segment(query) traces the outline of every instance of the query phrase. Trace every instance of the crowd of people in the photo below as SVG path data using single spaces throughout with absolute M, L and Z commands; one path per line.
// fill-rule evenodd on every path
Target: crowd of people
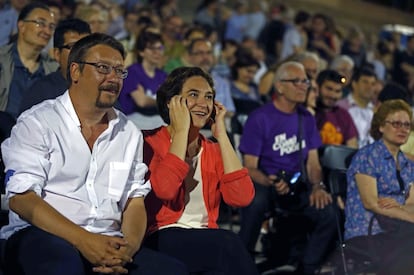
M 323 13 L 310 14 L 306 8 L 294 11 L 286 5 L 265 2 L 202 0 L 188 23 L 184 20 L 175 1 L 95 0 L 84 2 L 11 0 L 0 9 L 0 20 L 6 19 L 0 30 L 0 97 L 1 151 L 5 174 L 6 196 L 9 209 L 9 223 L 1 228 L 3 269 L 9 274 L 231 274 L 260 274 L 254 260 L 260 232 L 271 230 L 266 222 L 275 207 L 299 214 L 306 224 L 307 238 L 303 243 L 293 242 L 285 254 L 297 274 L 316 274 L 335 247 L 337 202 L 345 212 L 345 239 L 356 246 L 370 246 L 387 265 L 387 272 L 401 274 L 411 268 L 411 246 L 404 244 L 392 255 L 385 254 L 411 235 L 414 211 L 410 189 L 413 181 L 414 139 L 412 116 L 414 89 L 414 34 L 403 44 L 397 35 L 370 45 L 358 26 L 350 27 L 347 34 L 339 33 L 331 17 Z M 334 200 L 326 187 L 319 152 L 323 145 L 339 145 L 359 149 L 348 172 L 348 192 L 345 205 Z M 238 210 L 240 222 L 239 233 L 219 228 L 220 207 L 224 204 Z M 387 229 L 384 221 L 397 223 L 398 228 Z

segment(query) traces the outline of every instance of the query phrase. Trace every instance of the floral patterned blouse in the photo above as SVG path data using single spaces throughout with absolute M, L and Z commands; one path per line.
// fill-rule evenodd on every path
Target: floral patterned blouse
M 405 192 L 401 191 L 397 177 L 396 164 L 391 154 L 386 147 L 382 139 L 375 142 L 360 149 L 353 158 L 350 166 L 347 172 L 347 195 L 345 213 L 346 218 L 345 225 L 345 240 L 358 236 L 368 235 L 368 231 L 369 223 L 373 215 L 373 212 L 366 210 L 363 205 L 359 193 L 355 179 L 355 174 L 363 174 L 371 176 L 375 178 L 377 184 L 378 196 L 394 198 L 398 202 L 403 204 L 406 197 Z M 404 154 L 400 151 L 398 155 L 398 160 L 400 164 L 400 175 L 403 180 L 405 190 L 408 191 L 412 183 L 414 183 L 414 163 L 406 158 Z M 372 234 L 378 234 L 382 231 L 375 219 L 372 228 Z

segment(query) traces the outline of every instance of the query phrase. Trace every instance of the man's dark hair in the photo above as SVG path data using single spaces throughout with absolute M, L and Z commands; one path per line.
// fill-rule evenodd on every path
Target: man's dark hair
M 356 69 L 352 77 L 352 82 L 356 81 L 360 81 L 359 80 L 362 76 L 375 77 L 376 80 L 377 78 L 377 76 L 374 70 L 367 66 L 363 66 L 362 68 Z
M 142 58 L 139 53 L 139 52 L 144 51 L 147 47 L 159 42 L 162 44 L 164 43 L 160 34 L 153 31 L 151 31 L 146 28 L 144 28 L 140 33 L 136 40 L 135 47 L 136 52 L 137 50 L 136 57 L 138 62 L 140 63 L 142 62 Z
M 234 81 L 238 78 L 238 69 L 244 67 L 255 66 L 260 69 L 260 65 L 259 63 L 248 50 L 239 48 L 236 52 L 236 59 L 235 63 L 231 66 L 231 76 Z
M 208 83 L 212 89 L 215 96 L 214 84 L 212 79 L 210 75 L 203 70 L 197 67 L 180 67 L 175 69 L 170 73 L 165 81 L 161 85 L 157 91 L 157 105 L 159 113 L 165 123 L 170 124 L 169 109 L 167 105 L 170 101 L 172 97 L 181 93 L 182 88 L 185 82 L 190 78 L 195 76 L 199 76 L 204 78 Z
M 387 100 L 399 99 L 403 100 L 409 104 L 412 105 L 412 101 L 409 93 L 407 89 L 403 86 L 395 82 L 387 82 L 381 91 L 378 96 L 378 101 L 383 102 Z
M 324 70 L 319 73 L 316 79 L 316 81 L 319 87 L 326 81 L 331 81 L 342 85 L 343 84 L 346 82 L 345 77 L 340 74 L 336 71 L 335 70 L 327 69 L 328 70 Z
M 97 45 L 105 45 L 110 47 L 118 51 L 125 60 L 126 54 L 123 45 L 113 37 L 109 35 L 101 33 L 94 33 L 87 36 L 77 41 L 71 50 L 68 59 L 68 63 L 67 78 L 70 88 L 72 81 L 70 71 L 70 67 L 72 63 L 82 62 L 86 61 L 84 59 L 87 54 L 89 49 Z M 83 71 L 84 65 L 79 63 L 80 71 Z
M 311 17 L 311 16 L 308 12 L 302 11 L 298 11 L 296 15 L 295 14 L 294 23 L 298 25 L 299 24 L 301 24 L 307 22 Z
M 21 21 L 26 19 L 34 9 L 42 9 L 50 12 L 50 11 L 49 7 L 45 4 L 40 2 L 32 2 L 23 7 L 18 17 L 18 21 Z
M 55 49 L 56 48 L 60 48 L 65 45 L 64 44 L 64 35 L 68 32 L 75 32 L 79 34 L 90 34 L 91 30 L 89 24 L 81 19 L 73 18 L 74 19 L 70 19 L 64 20 L 59 22 L 55 30 L 53 39 Z

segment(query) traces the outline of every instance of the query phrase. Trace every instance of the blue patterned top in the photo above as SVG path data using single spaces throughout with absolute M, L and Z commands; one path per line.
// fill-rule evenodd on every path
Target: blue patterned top
M 360 149 L 353 158 L 347 173 L 347 180 L 348 184 L 347 191 L 347 196 L 345 212 L 346 219 L 345 224 L 345 240 L 358 236 L 368 235 L 368 229 L 370 220 L 374 213 L 366 210 L 363 206 L 355 179 L 355 174 L 365 174 L 373 177 L 377 180 L 378 197 L 390 197 L 403 204 L 405 200 L 405 195 L 400 191 L 400 187 L 397 179 L 396 168 L 396 164 L 391 154 L 381 139 L 375 142 Z M 398 155 L 398 160 L 400 164 L 400 173 L 405 185 L 405 190 L 409 190 L 410 184 L 414 182 L 414 163 L 406 158 L 404 154 L 400 151 Z M 372 234 L 379 234 L 381 230 L 377 222 L 373 222 Z

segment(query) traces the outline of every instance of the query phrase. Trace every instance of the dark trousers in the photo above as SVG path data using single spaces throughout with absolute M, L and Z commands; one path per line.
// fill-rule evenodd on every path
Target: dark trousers
M 293 211 L 297 214 L 300 213 L 304 219 L 309 220 L 311 231 L 309 237 L 305 246 L 302 261 L 305 270 L 308 270 L 310 274 L 321 264 L 329 249 L 333 245 L 331 244 L 336 234 L 335 209 L 332 204 L 327 206 L 323 209 L 319 209 L 309 206 L 309 192 L 304 191 L 299 195 L 297 195 L 296 200 L 287 196 L 279 197 L 276 194 L 273 186 L 268 187 L 255 183 L 255 195 L 254 199 L 250 205 L 241 209 L 241 225 L 239 235 L 249 251 L 253 252 L 260 233 L 262 223 L 265 218 L 265 214 L 269 212 L 276 202 L 283 208 L 289 211 Z
M 13 275 L 27 274 L 34 275 L 76 275 L 97 274 L 92 271 L 92 266 L 80 253 L 77 249 L 68 242 L 63 239 L 42 230 L 34 226 L 30 226 L 15 233 L 7 240 L 4 255 L 5 268 L 8 274 Z M 127 266 L 129 274 L 143 275 L 166 274 L 174 275 L 181 274 L 188 274 L 185 265 L 173 258 L 147 248 L 141 248 L 133 258 L 133 262 Z
M 251 275 L 258 274 L 255 264 L 238 236 L 231 231 L 220 229 L 188 229 L 175 227 L 162 229 L 154 233 L 146 240 L 145 245 L 156 250 L 174 257 L 186 264 L 191 274 L 216 275 Z
M 397 230 L 369 236 L 361 236 L 350 239 L 346 241 L 347 247 L 354 247 L 370 256 L 370 259 L 374 261 L 377 271 L 376 273 L 382 275 L 391 275 L 395 274 L 404 275 L 411 275 L 414 271 L 414 263 L 413 259 L 414 249 L 414 224 L 401 221 L 401 228 Z M 357 253 L 355 256 L 358 257 Z

